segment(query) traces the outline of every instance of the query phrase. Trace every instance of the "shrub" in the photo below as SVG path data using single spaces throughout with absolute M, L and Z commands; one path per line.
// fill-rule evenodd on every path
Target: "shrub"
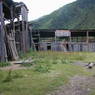
M 24 76 L 20 73 L 16 72 L 15 72 L 12 74 L 12 79 L 21 78 Z
M 61 59 L 62 63 L 63 64 L 68 64 L 72 63 L 68 60 L 63 59 L 62 61 Z
M 5 79 L 4 78 L 3 82 L 8 82 L 12 81 L 12 70 L 9 70 L 7 75 Z
M 58 63 L 57 60 L 52 60 L 52 64 L 57 64 Z
M 21 66 L 28 67 L 30 67 L 34 64 L 30 63 L 23 63 L 25 64 L 21 64 Z
M 59 58 L 57 61 L 58 64 L 61 64 L 62 62 L 61 58 L 60 60 Z
M 50 68 L 50 66 L 48 65 L 39 64 L 35 66 L 35 71 L 41 72 L 46 73 L 44 72 L 49 72 Z
M 36 71 L 45 73 L 45 72 L 49 72 L 51 68 L 51 64 L 48 61 L 47 62 L 45 60 L 43 61 L 41 60 L 39 63 L 35 65 L 35 68 L 34 69 Z M 44 61 L 45 61 L 45 62 Z
M 10 65 L 10 63 L 6 62 L 1 62 L 0 65 L 0 67 L 5 67 Z

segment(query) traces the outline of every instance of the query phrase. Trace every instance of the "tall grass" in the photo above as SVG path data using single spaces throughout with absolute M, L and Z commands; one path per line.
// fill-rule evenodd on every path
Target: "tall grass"
M 63 53 L 65 52 L 60 52 L 46 51 L 47 52 L 43 51 L 45 52 L 41 51 L 43 52 L 30 52 L 23 56 L 22 58 L 25 58 L 23 59 L 31 57 L 32 59 L 33 60 L 34 60 L 32 64 L 35 65 L 34 68 L 35 66 L 34 70 L 40 72 L 47 72 L 51 70 L 52 68 L 52 64 L 69 64 L 73 63 L 77 61 L 89 62 L 90 60 L 92 62 L 93 61 L 94 63 L 95 59 L 95 53 L 92 53 L 88 52 L 90 53 L 86 52 L 67 52 Z M 33 66 L 30 64 L 25 64 L 22 66 Z

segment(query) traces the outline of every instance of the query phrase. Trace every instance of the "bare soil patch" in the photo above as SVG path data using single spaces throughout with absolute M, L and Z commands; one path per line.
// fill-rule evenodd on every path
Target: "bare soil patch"
M 59 89 L 54 92 L 50 94 L 47 95 L 90 95 L 91 91 L 92 93 L 93 88 L 95 88 L 95 78 L 91 77 L 81 76 L 74 76 L 74 77 L 70 79 L 69 83 L 65 85 L 58 88 Z
M 68 83 L 65 85 L 60 87 L 55 91 L 50 94 L 47 95 L 90 95 L 92 92 L 94 88 L 95 90 L 95 75 L 91 76 L 79 76 L 77 75 L 75 76 L 74 77 L 70 79 L 69 83 Z M 95 71 L 95 67 L 91 68 L 93 69 L 89 69 L 85 66 L 89 63 L 77 62 L 75 62 L 74 65 L 76 65 L 84 67 L 86 69 L 87 69 L 88 72 L 92 72 Z

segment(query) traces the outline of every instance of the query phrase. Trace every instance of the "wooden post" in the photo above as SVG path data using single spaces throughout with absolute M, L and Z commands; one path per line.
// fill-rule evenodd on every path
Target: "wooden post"
M 12 35 L 15 39 L 15 27 L 14 18 L 14 14 L 13 10 L 14 12 L 13 7 L 12 5 L 10 10 L 11 14 L 11 22 L 12 26 L 11 29 L 12 27 L 11 32 Z
M 41 42 L 40 37 L 40 31 L 38 29 L 38 52 L 40 49 L 39 45 L 40 47 L 40 40 Z
M 0 62 L 6 61 L 6 54 L 5 41 L 4 42 L 5 37 L 4 28 L 4 24 L 3 11 L 3 3 L 2 2 L 4 1 L 0 0 Z
M 89 32 L 87 31 L 86 37 L 87 35 L 87 40 L 86 41 L 88 45 L 89 41 Z
M 69 42 L 68 47 L 69 45 L 69 51 L 71 51 L 71 49 L 72 39 L 71 34 L 72 34 L 70 30 L 70 33 Z
M 11 13 L 11 23 L 12 25 L 11 30 L 11 34 L 7 36 L 9 41 L 9 43 L 8 43 L 10 46 L 10 48 L 12 52 L 12 59 L 14 60 L 18 60 L 19 58 L 16 46 L 15 37 L 15 28 L 14 15 L 13 10 L 14 12 L 13 7 L 12 5 L 11 7 L 11 11 L 10 9 Z
M 32 28 L 33 27 L 29 26 L 29 38 L 30 44 L 30 48 L 33 47 L 32 44 Z
M 87 38 L 86 39 L 88 50 L 89 52 L 89 31 L 87 31 L 86 36 Z
M 29 39 L 28 34 L 29 36 L 28 31 L 28 12 L 26 8 L 24 7 L 26 6 L 21 6 L 21 10 L 22 20 L 22 37 L 21 42 L 22 40 L 21 46 L 23 54 L 24 53 L 29 50 Z
M 56 30 L 55 32 L 55 44 L 57 39 L 56 36 Z
M 25 48 L 25 42 L 26 44 L 25 39 L 25 26 L 24 28 L 25 24 L 23 20 L 22 23 L 22 29 L 21 33 L 22 31 L 21 36 L 22 36 L 21 41 L 21 48 L 23 53 L 25 53 L 26 49 Z
M 71 44 L 72 41 L 71 36 L 71 34 L 69 39 Z

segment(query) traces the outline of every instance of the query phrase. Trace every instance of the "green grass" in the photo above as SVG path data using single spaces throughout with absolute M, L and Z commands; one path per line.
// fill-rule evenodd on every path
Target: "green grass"
M 0 67 L 4 67 L 12 65 L 11 64 L 7 62 L 0 62 Z
M 57 52 L 53 52 L 47 51 L 49 52 L 39 52 L 33 53 L 31 52 L 22 57 L 22 58 L 26 59 L 24 58 L 32 57 L 35 65 L 30 69 L 19 70 L 7 71 L 0 71 L 0 94 L 3 95 L 45 95 L 50 92 L 57 89 L 58 86 L 65 85 L 69 80 L 69 79 L 75 75 L 84 75 L 89 76 L 93 74 L 93 72 L 88 72 L 87 69 L 86 69 L 82 67 L 73 65 L 72 63 L 76 61 L 94 61 L 95 57 L 95 53 L 67 53 Z M 44 70 L 48 68 L 46 68 L 49 63 L 49 67 L 48 72 L 44 72 Z M 36 66 L 40 67 L 39 66 L 41 65 L 44 68 L 37 68 Z M 12 78 L 7 81 L 4 80 L 6 80 L 10 77 L 9 76 Z M 35 70 L 35 68 L 37 69 L 39 70 Z M 38 71 L 41 70 L 43 71 Z
M 67 60 L 71 62 L 70 63 L 77 61 L 90 62 L 95 62 L 95 53 L 91 52 L 68 52 L 70 53 L 58 52 L 49 51 L 45 52 L 30 52 L 23 56 L 22 58 L 25 58 L 23 59 L 30 57 L 31 55 L 34 60 L 36 59 L 36 61 L 38 61 L 42 59 L 43 60 L 54 62 L 57 63 L 55 61 L 61 60 L 62 61 L 66 60 L 65 61 Z
M 11 75 L 11 81 L 6 82 L 4 81 L 8 75 L 9 73 L 5 71 L 0 71 L 0 76 L 3 76 L 1 77 L 0 78 L 0 93 L 4 95 L 44 95 L 49 92 L 55 89 L 59 86 L 64 84 L 68 82 L 69 78 L 77 74 L 82 75 L 88 75 L 88 74 L 83 68 L 76 66 L 75 66 L 68 64 L 69 65 L 65 64 L 57 64 L 52 66 L 52 70 L 50 72 L 46 73 L 36 72 L 33 70 L 22 70 L 12 71 L 10 77 Z M 19 77 L 14 77 L 16 76 L 21 76 Z

